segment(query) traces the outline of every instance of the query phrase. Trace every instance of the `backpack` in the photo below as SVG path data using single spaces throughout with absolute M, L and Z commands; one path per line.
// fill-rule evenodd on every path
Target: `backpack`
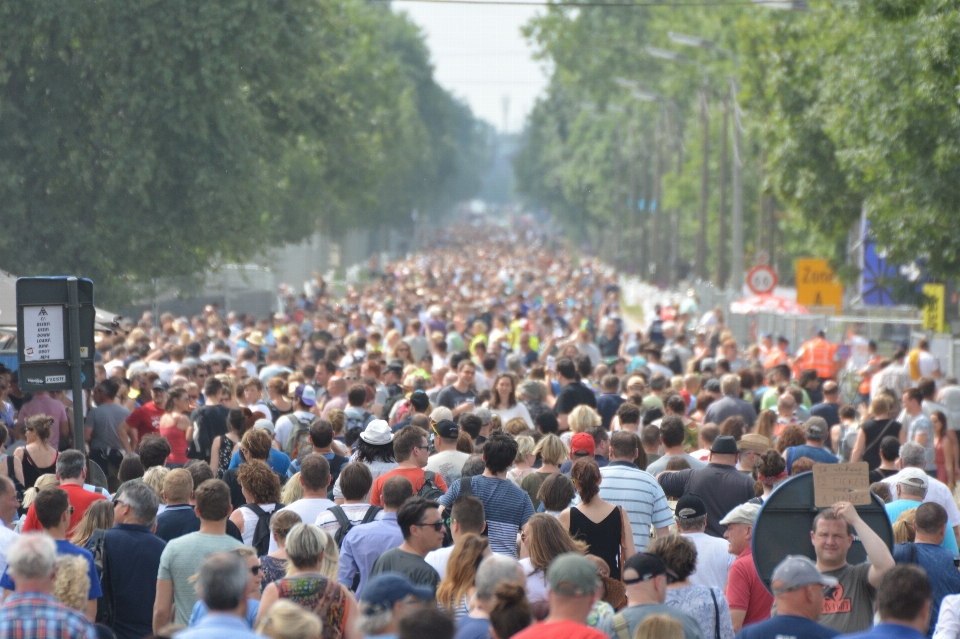
M 417 497 L 421 497 L 429 501 L 436 501 L 444 495 L 444 491 L 439 488 L 435 481 L 436 474 L 431 471 L 424 471 L 424 482 L 415 495 Z
M 443 547 L 447 547 L 453 544 L 451 525 L 452 506 L 444 511 L 444 536 Z M 472 477 L 461 478 L 458 499 L 472 496 Z M 486 536 L 486 521 L 484 524 L 484 530 L 481 534 Z
M 352 529 L 354 525 L 349 519 L 341 506 L 337 505 L 327 509 L 333 513 L 339 525 L 339 529 L 334 536 L 334 539 L 337 544 L 338 548 L 342 547 L 343 540 L 348 532 Z M 372 522 L 376 516 L 382 509 L 379 506 L 370 505 L 361 521 L 358 525 L 366 524 Z
M 256 551 L 258 557 L 268 554 L 271 534 L 270 523 L 272 514 L 285 506 L 278 503 L 272 513 L 265 512 L 259 505 L 248 503 L 244 505 L 258 516 L 258 518 L 252 540 L 252 546 Z
M 312 420 L 306 421 L 302 419 L 293 412 L 285 416 L 293 422 L 293 428 L 286 440 L 284 452 L 292 459 L 301 459 L 312 452 L 313 448 L 312 440 L 310 438 L 310 429 Z
M 105 549 L 105 530 L 97 528 L 84 547 L 92 553 L 103 595 L 97 602 L 96 623 L 112 627 L 114 620 L 114 609 L 112 588 Z
M 359 435 L 374 418 L 374 414 L 364 411 L 360 417 L 353 415 L 345 415 L 345 427 L 344 431 L 345 435 L 353 432 L 352 438 L 354 442 Z
M 382 411 L 381 418 L 389 422 L 390 414 L 394 406 L 398 401 L 405 400 L 406 398 L 402 391 L 388 396 L 388 398 L 385 402 Z

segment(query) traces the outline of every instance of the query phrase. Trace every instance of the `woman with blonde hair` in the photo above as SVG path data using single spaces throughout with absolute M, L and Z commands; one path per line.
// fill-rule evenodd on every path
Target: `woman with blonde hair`
M 536 445 L 534 439 L 528 435 L 520 435 L 515 438 L 517 442 L 518 448 L 514 466 L 507 473 L 506 478 L 519 487 L 523 479 L 529 474 L 534 472 L 533 464 L 535 463 L 536 457 L 534 450 Z
M 542 484 L 551 475 L 560 473 L 560 465 L 570 457 L 567 445 L 557 435 L 549 434 L 541 439 L 534 449 L 533 454 L 540 457 L 542 461 L 541 468 L 527 475 L 521 482 L 520 487 L 529 494 L 535 512 L 540 507 L 540 501 L 537 495 Z
M 316 615 L 305 610 L 297 604 L 281 599 L 272 605 L 269 612 L 261 619 L 256 628 L 258 634 L 275 639 L 320 639 L 323 625 L 320 618 Z
M 517 380 L 512 373 L 500 373 L 495 379 L 490 389 L 491 395 L 488 405 L 492 413 L 498 415 L 503 423 L 507 424 L 514 419 L 522 419 L 526 425 L 526 429 L 533 430 L 534 424 L 526 405 L 518 401 L 516 397 Z
M 771 442 L 775 440 L 774 433 L 774 429 L 777 423 L 777 413 L 772 410 L 768 409 L 760 412 L 757 420 L 756 433 L 768 438 Z
M 282 599 L 287 599 L 317 614 L 323 622 L 322 639 L 361 639 L 355 627 L 358 614 L 357 604 L 353 594 L 335 579 L 324 575 L 324 556 L 332 542 L 331 536 L 313 524 L 299 523 L 292 528 L 286 537 L 286 550 L 289 562 L 287 576 L 268 585 L 263 592 L 258 615 L 258 622 L 262 622 L 275 602 Z
M 59 483 L 55 474 L 44 474 L 37 479 L 33 487 L 26 490 L 23 497 L 22 508 L 26 509 L 32 504 L 39 492 L 53 488 L 58 487 Z M 19 523 L 23 522 L 25 518 L 21 518 Z
M 917 509 L 912 508 L 901 513 L 894 522 L 892 526 L 894 537 L 894 544 L 909 543 L 915 542 L 916 533 L 915 524 Z
M 471 533 L 466 533 L 457 542 L 448 560 L 445 574 L 443 579 L 437 588 L 436 595 L 437 603 L 448 611 L 452 613 L 457 621 L 469 613 L 468 594 L 473 587 L 478 566 L 483 559 L 491 554 L 488 538 Z
M 294 525 L 302 522 L 299 514 L 290 510 L 282 510 L 272 514 L 270 527 L 272 536 L 278 547 L 276 551 L 260 557 L 260 587 L 261 593 L 268 584 L 285 577 L 288 565 L 288 560 L 285 548 L 286 537 Z
M 299 482 L 300 474 L 298 471 L 286 481 L 282 490 L 280 501 L 284 504 L 290 504 L 302 498 L 304 493 L 302 484 Z
M 591 428 L 601 425 L 602 421 L 600 416 L 596 410 L 585 404 L 581 404 L 573 409 L 570 413 L 568 419 L 569 430 L 563 433 L 560 437 L 568 447 L 574 434 L 587 431 Z
M 109 500 L 96 500 L 89 506 L 74 530 L 70 542 L 79 547 L 85 547 L 97 529 L 106 530 L 112 527 L 114 523 L 114 504 Z
M 143 482 L 150 486 L 157 493 L 158 499 L 160 504 L 166 504 L 165 500 L 163 496 L 163 483 L 166 477 L 171 471 L 171 469 L 163 466 L 156 466 L 147 470 L 143 477 Z
M 52 434 L 51 429 L 56 422 L 52 417 L 42 414 L 38 414 L 26 418 L 23 428 L 25 433 L 26 445 L 15 450 L 13 454 L 15 458 L 20 460 L 22 468 L 23 484 L 26 489 L 33 487 L 40 476 L 46 474 L 55 474 L 56 462 L 58 455 L 58 451 L 48 443 Z
M 573 539 L 560 523 L 552 516 L 542 513 L 537 513 L 532 516 L 524 526 L 521 533 L 521 541 L 527 552 L 527 556 L 519 561 L 526 577 L 526 586 L 527 598 L 531 604 L 548 602 L 548 588 L 546 578 L 547 568 L 554 558 L 566 552 L 587 553 L 587 544 Z
M 682 623 L 678 620 L 668 615 L 662 614 L 656 614 L 646 617 L 637 627 L 634 634 L 633 639 L 684 639 L 684 631 Z
M 90 585 L 89 564 L 84 557 L 77 555 L 58 555 L 56 563 L 56 574 L 53 586 L 52 595 L 58 602 L 71 609 L 85 614 L 88 606 Z
M 189 396 L 184 388 L 171 389 L 168 394 L 165 409 L 165 414 L 161 417 L 159 425 L 159 434 L 167 439 L 170 446 L 171 451 L 166 461 L 167 466 L 173 468 L 181 467 L 187 463 L 187 441 L 192 428 L 189 417 Z

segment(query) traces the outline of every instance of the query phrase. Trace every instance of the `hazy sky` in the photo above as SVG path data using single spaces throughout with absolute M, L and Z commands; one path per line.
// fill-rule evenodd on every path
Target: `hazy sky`
M 528 6 L 477 5 L 398 1 L 393 3 L 394 11 L 406 12 L 424 30 L 435 67 L 435 76 L 440 84 L 468 103 L 475 114 L 491 123 L 500 131 L 504 128 L 504 98 L 510 99 L 506 124 L 508 132 L 518 132 L 546 83 L 541 63 L 532 58 L 532 49 L 520 33 L 521 27 L 542 8 Z

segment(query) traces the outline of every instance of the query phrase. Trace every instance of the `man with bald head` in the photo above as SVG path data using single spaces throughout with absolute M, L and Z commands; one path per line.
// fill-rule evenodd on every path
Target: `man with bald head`
M 840 633 L 818 623 L 823 606 L 825 587 L 836 587 L 837 579 L 820 574 L 813 561 L 803 555 L 789 555 L 774 569 L 771 585 L 775 600 L 775 616 L 765 621 L 746 627 L 737 635 L 738 639 L 830 639 Z

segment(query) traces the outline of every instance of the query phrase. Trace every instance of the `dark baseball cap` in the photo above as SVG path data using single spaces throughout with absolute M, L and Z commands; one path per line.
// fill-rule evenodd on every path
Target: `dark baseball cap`
M 708 391 L 718 393 L 722 392 L 721 385 L 719 379 L 715 378 L 712 378 L 704 384 L 704 389 Z
M 623 584 L 630 585 L 650 580 L 660 575 L 664 575 L 668 574 L 668 570 L 662 560 L 655 555 L 645 552 L 635 554 L 624 562 L 624 575 Z M 626 577 L 626 572 L 631 570 L 637 574 L 636 578 Z
M 707 514 L 705 503 L 699 495 L 695 493 L 687 493 L 678 500 L 675 511 L 676 516 L 680 519 L 692 519 Z
M 459 428 L 457 424 L 450 420 L 442 420 L 434 425 L 434 430 L 438 436 L 444 439 L 450 439 L 454 440 L 458 438 L 459 434 Z
M 154 390 L 159 390 L 165 392 L 169 390 L 169 384 L 159 379 L 153 383 L 152 388 Z
M 402 574 L 394 572 L 385 572 L 372 577 L 366 585 L 360 598 L 361 613 L 366 614 L 373 614 L 377 612 L 392 609 L 395 603 L 411 595 L 421 601 L 430 601 L 434 595 L 432 588 L 415 586 Z

